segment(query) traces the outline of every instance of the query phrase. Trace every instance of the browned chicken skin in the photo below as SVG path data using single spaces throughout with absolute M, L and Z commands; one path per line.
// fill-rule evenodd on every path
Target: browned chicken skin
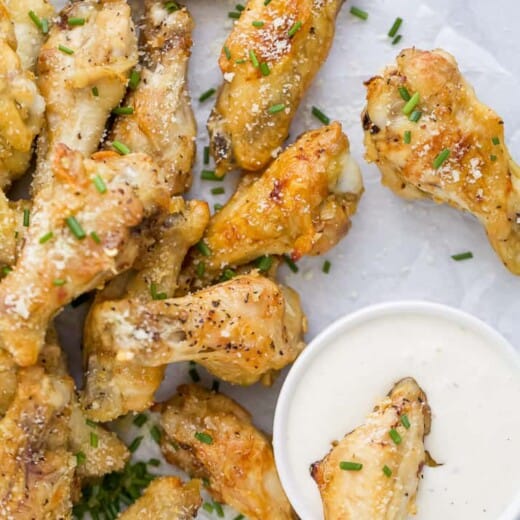
M 505 146 L 503 122 L 490 108 L 479 102 L 472 87 L 464 80 L 453 57 L 443 50 L 425 51 L 407 48 L 398 56 L 396 66 L 388 67 L 383 75 L 372 78 L 367 84 L 367 106 L 363 115 L 367 160 L 376 163 L 382 173 L 382 182 L 397 194 L 407 199 L 430 198 L 437 202 L 444 202 L 473 214 L 485 228 L 491 243 L 508 269 L 520 275 L 520 169 L 514 162 Z M 398 89 L 405 87 L 410 95 L 420 96 L 416 109 L 423 114 L 416 124 L 403 113 L 405 102 Z M 405 143 L 405 132 L 410 132 L 410 144 Z
M 211 392 L 196 385 L 182 385 L 175 396 L 162 406 L 161 425 L 164 431 L 161 447 L 164 455 L 169 462 L 178 466 L 191 475 L 208 479 L 209 490 L 216 500 L 230 505 L 252 520 L 287 520 L 296 518 L 281 486 L 276 469 L 271 445 L 267 438 L 252 423 L 250 414 L 235 402 L 222 394 Z

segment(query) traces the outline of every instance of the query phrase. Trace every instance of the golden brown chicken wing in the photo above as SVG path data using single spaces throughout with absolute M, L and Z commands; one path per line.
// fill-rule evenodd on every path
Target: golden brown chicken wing
M 185 7 L 173 11 L 168 10 L 164 1 L 148 0 L 145 3 L 145 13 L 144 22 L 141 28 L 141 49 L 143 56 L 139 82 L 136 86 L 138 76 L 134 76 L 134 83 L 120 110 L 129 114 L 118 117 L 111 133 L 109 142 L 116 140 L 122 142 L 132 150 L 150 154 L 164 171 L 172 194 L 179 194 L 189 189 L 191 182 L 191 169 L 193 164 L 195 151 L 196 125 L 187 88 L 187 71 L 192 41 L 193 20 Z
M 305 327 L 305 320 L 299 304 L 299 299 L 295 292 L 253 272 L 184 297 L 146 302 L 129 299 L 105 302 L 98 307 L 103 319 L 98 319 L 97 325 L 100 341 L 105 345 L 111 345 L 120 360 L 134 360 L 145 366 L 161 366 L 169 363 L 189 360 L 197 362 L 225 381 L 245 385 L 252 384 L 273 370 L 280 370 L 295 359 L 304 347 L 302 337 Z
M 471 213 L 484 225 L 490 241 L 506 266 L 515 274 L 520 274 L 520 169 L 513 161 L 504 143 L 503 121 L 488 107 L 479 102 L 472 87 L 464 80 L 453 57 L 443 50 L 425 51 L 407 48 L 397 57 L 397 65 L 387 68 L 383 75 L 372 78 L 367 84 L 367 106 L 363 115 L 367 161 L 375 161 L 381 171 L 383 183 L 399 195 L 407 199 L 430 198 L 437 202 L 446 202 L 457 208 Z
M 178 388 L 178 394 L 162 406 L 161 425 L 164 432 L 161 447 L 164 455 L 169 462 L 180 467 L 191 475 L 208 479 L 208 488 L 216 500 L 230 505 L 252 520 L 274 519 L 279 520 L 296 518 L 281 486 L 276 469 L 271 445 L 267 438 L 252 423 L 250 414 L 235 402 L 222 394 L 211 392 L 196 385 L 184 385 Z
M 424 393 L 413 378 L 405 378 L 397 383 L 386 398 L 377 405 L 364 424 L 351 432 L 335 445 L 323 460 L 312 465 L 311 473 L 319 488 L 323 503 L 325 520 L 405 520 L 409 514 L 415 514 L 415 499 L 422 469 L 426 459 L 423 439 L 430 431 L 430 410 Z
M 39 86 L 46 103 L 46 124 L 38 143 L 38 165 L 32 188 L 35 193 L 50 182 L 50 167 L 56 147 L 60 143 L 80 152 L 86 157 L 95 152 L 103 135 L 107 118 L 124 96 L 130 71 L 137 62 L 137 43 L 129 5 L 125 0 L 80 0 L 70 4 L 60 13 L 58 21 L 51 29 L 48 39 L 41 49 L 38 64 Z M 83 20 L 83 25 L 76 23 L 72 24 L 69 20 Z
M 54 155 L 51 182 L 38 191 L 31 213 L 31 221 L 23 250 L 13 270 L 0 282 L 0 347 L 9 351 L 20 365 L 35 364 L 49 321 L 62 307 L 79 295 L 100 285 L 132 265 L 139 251 L 132 231 L 145 217 L 150 216 L 161 206 L 167 207 L 168 195 L 164 182 L 148 156 L 137 154 L 123 156 L 110 152 L 101 152 L 89 159 L 83 159 L 79 153 L 71 151 L 63 145 L 59 145 Z
M 234 27 L 223 48 L 219 62 L 224 78 L 217 102 L 208 122 L 212 153 L 216 163 L 218 175 L 223 175 L 229 170 L 236 167 L 252 171 L 259 171 L 266 167 L 287 137 L 292 119 L 304 94 L 327 56 L 334 36 L 335 19 L 343 0 L 279 0 L 275 2 L 266 2 L 262 0 L 249 0 Z
M 118 520 L 189 520 L 195 518 L 202 501 L 200 494 L 200 481 L 196 480 L 183 484 L 181 480 L 176 477 L 162 477 L 154 480 L 150 484 L 146 489 L 142 497 L 137 500 L 132 506 L 118 516 Z
M 264 255 L 276 255 L 289 254 L 295 260 L 306 254 L 322 254 L 335 245 L 347 232 L 350 226 L 350 218 L 355 212 L 363 187 L 359 170 L 349 154 L 348 138 L 343 134 L 339 122 L 305 133 L 277 159 L 260 177 L 246 180 L 227 204 L 213 216 L 203 238 L 203 244 L 194 250 L 181 277 L 183 286 L 194 288 L 202 287 L 218 278 L 227 266 L 236 266 L 248 263 Z

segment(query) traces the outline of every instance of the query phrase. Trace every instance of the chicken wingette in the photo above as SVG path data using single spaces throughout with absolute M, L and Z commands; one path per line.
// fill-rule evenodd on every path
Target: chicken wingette
M 99 341 L 105 345 L 111 345 L 120 360 L 133 360 L 145 366 L 159 366 L 181 361 L 195 361 L 223 380 L 238 384 L 249 385 L 294 361 L 304 346 L 302 338 L 306 325 L 297 294 L 293 291 L 253 272 L 183 297 L 146 302 L 130 299 L 107 301 L 100 305 L 97 325 Z
M 520 275 L 520 168 L 512 159 L 505 144 L 503 122 L 497 114 L 478 100 L 473 89 L 464 79 L 453 56 L 442 50 L 427 51 L 408 49 L 401 52 L 397 58 L 397 64 L 386 69 L 382 76 L 376 76 L 367 82 L 367 105 L 363 115 L 367 161 L 376 163 L 382 174 L 382 182 L 400 196 L 407 199 L 430 198 L 439 203 L 444 202 L 473 214 L 485 228 L 490 242 L 508 269 Z
M 319 488 L 323 503 L 325 520 L 406 520 L 409 514 L 416 514 L 415 501 L 422 470 L 426 460 L 424 438 L 430 431 L 431 414 L 426 396 L 413 378 L 405 378 L 394 385 L 387 397 L 377 405 L 364 424 L 349 433 L 333 447 L 323 460 L 312 465 L 311 473 Z
M 162 207 L 168 207 L 168 193 L 163 180 L 150 158 L 142 154 L 119 155 L 112 152 L 101 152 L 88 159 L 62 145 L 58 145 L 51 168 L 51 181 L 39 190 L 31 211 L 31 224 L 28 229 L 23 249 L 12 271 L 0 283 L 0 348 L 8 350 L 19 365 L 35 364 L 50 320 L 61 308 L 81 294 L 101 285 L 132 265 L 138 253 L 138 243 L 133 231 L 144 218 L 151 216 Z
M 344 0 L 278 0 L 272 3 L 261 0 L 249 0 L 237 21 L 222 50 L 219 62 L 224 79 L 216 104 L 208 122 L 212 154 L 215 160 L 217 175 L 224 175 L 227 171 L 236 167 L 251 171 L 259 171 L 266 167 L 288 136 L 290 125 L 302 98 L 322 64 L 326 59 L 334 37 L 336 16 Z
M 271 444 L 265 435 L 253 425 L 250 414 L 230 398 L 195 385 L 183 385 L 178 389 L 178 393 L 162 406 L 161 423 L 164 433 L 161 443 L 161 448 L 166 459 L 192 476 L 207 479 L 208 489 L 215 499 L 230 505 L 251 520 L 287 520 L 295 518 L 293 511 L 280 483 L 276 468 Z
M 193 480 L 185 484 L 178 478 L 169 476 L 158 478 L 151 482 L 139 499 L 125 511 L 118 516 L 118 520 L 190 520 L 196 517 L 197 511 L 202 503 L 202 499 L 200 495 L 200 481 Z
M 338 122 L 306 133 L 280 155 L 262 175 L 244 182 L 225 206 L 212 217 L 201 244 L 193 251 L 182 274 L 182 285 L 192 289 L 202 287 L 219 277 L 228 266 L 233 267 L 249 263 L 264 255 L 289 255 L 295 260 L 304 255 L 322 254 L 335 245 L 347 232 L 350 227 L 350 217 L 354 214 L 363 189 L 363 184 L 359 170 L 349 153 L 349 143 Z
M 125 0 L 81 0 L 70 3 L 60 12 L 58 22 L 50 29 L 49 37 L 41 50 L 38 62 L 39 87 L 46 102 L 46 123 L 38 142 L 38 159 L 36 172 L 33 182 L 33 194 L 50 182 L 50 168 L 57 145 L 64 144 L 88 157 L 96 150 L 105 131 L 105 124 L 112 110 L 118 106 L 125 93 L 130 73 L 137 62 L 137 42 L 129 5 Z M 83 25 L 68 23 L 72 19 L 85 21 Z
M 108 145 L 115 140 L 123 143 L 132 150 L 150 154 L 164 171 L 172 194 L 181 194 L 191 186 L 191 169 L 194 161 L 195 149 L 196 125 L 187 88 L 187 71 L 192 42 L 191 38 L 193 23 L 191 16 L 185 7 L 174 10 L 168 9 L 164 1 L 146 0 L 144 21 L 141 27 L 140 40 L 140 51 L 143 57 L 141 61 L 140 76 L 135 75 L 130 91 L 119 110 L 128 113 L 117 119 L 108 140 Z
M 197 201 L 184 202 L 181 198 L 175 198 L 172 202 L 168 216 L 151 226 L 154 230 L 155 240 L 138 259 L 133 268 L 112 281 L 96 297 L 86 321 L 84 333 L 84 355 L 86 370 L 86 378 L 84 396 L 84 405 L 90 418 L 97 421 L 107 421 L 112 420 L 131 411 L 141 411 L 147 409 L 153 402 L 154 394 L 162 382 L 165 366 L 144 366 L 138 362 L 130 360 L 118 360 L 110 338 L 106 338 L 100 334 L 105 319 L 104 315 L 108 308 L 101 304 L 107 300 L 133 298 L 140 301 L 148 301 L 158 297 L 170 296 L 174 294 L 182 262 L 189 248 L 200 240 L 209 219 L 209 208 L 205 202 Z

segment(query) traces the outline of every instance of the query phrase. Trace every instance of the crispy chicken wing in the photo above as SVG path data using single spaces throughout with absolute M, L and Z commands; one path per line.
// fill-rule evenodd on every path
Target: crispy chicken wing
M 51 181 L 37 193 L 31 214 L 31 223 L 23 249 L 12 272 L 0 282 L 0 348 L 10 351 L 19 365 L 35 364 L 50 319 L 65 305 L 79 295 L 100 285 L 132 265 L 139 251 L 132 231 L 144 218 L 153 214 L 160 204 L 167 207 L 168 195 L 164 183 L 149 157 L 141 154 L 120 155 L 110 152 L 101 152 L 89 159 L 83 159 L 80 153 L 73 152 L 63 145 L 59 145 L 54 156 Z
M 90 418 L 99 421 L 109 421 L 130 411 L 141 411 L 147 409 L 153 402 L 153 397 L 163 378 L 164 366 L 143 366 L 138 362 L 130 360 L 118 360 L 110 338 L 104 343 L 106 339 L 99 332 L 102 328 L 107 307 L 102 305 L 104 301 L 131 297 L 145 302 L 152 299 L 151 287 L 154 287 L 155 297 L 165 295 L 171 296 L 174 292 L 182 262 L 189 248 L 200 240 L 209 219 L 209 210 L 206 202 L 196 201 L 185 202 L 179 197 L 172 201 L 169 215 L 155 226 L 156 239 L 137 261 L 133 269 L 121 275 L 110 283 L 97 296 L 85 324 L 84 341 L 84 349 L 86 369 L 86 381 L 84 397 L 84 404 Z
M 129 93 L 123 104 L 125 108 L 132 107 L 133 113 L 118 118 L 110 136 L 110 141 L 117 140 L 124 143 L 132 150 L 150 154 L 165 173 L 172 194 L 179 194 L 189 189 L 191 182 L 191 169 L 193 164 L 195 151 L 196 125 L 187 88 L 187 71 L 192 41 L 193 20 L 185 7 L 170 12 L 166 7 L 164 1 L 148 0 L 145 3 L 145 18 L 141 30 L 142 52 L 144 56 L 140 72 L 141 79 L 137 87 Z
M 222 394 L 211 392 L 196 385 L 183 385 L 172 399 L 163 405 L 161 423 L 164 433 L 161 446 L 164 455 L 169 462 L 180 467 L 191 475 L 208 479 L 209 490 L 217 500 L 229 504 L 252 520 L 280 520 L 296 518 L 281 486 L 276 469 L 271 445 L 267 438 L 252 423 L 250 414 L 235 402 Z
M 349 433 L 333 447 L 323 460 L 312 465 L 311 473 L 320 490 L 326 520 L 404 520 L 415 513 L 415 498 L 423 465 L 426 459 L 423 439 L 430 431 L 430 410 L 424 393 L 413 378 L 406 378 L 396 383 L 385 399 L 377 405 L 364 424 Z M 352 463 L 362 465 L 352 467 Z
M 272 159 L 275 152 L 287 138 L 292 119 L 304 94 L 327 56 L 334 36 L 335 19 L 343 0 L 283 0 L 272 2 L 261 0 L 248 0 L 246 8 L 242 12 L 223 48 L 219 63 L 225 80 L 208 123 L 211 141 L 211 148 L 217 167 L 217 174 L 222 175 L 234 167 L 255 171 L 265 168 Z M 261 27 L 256 27 L 258 20 L 263 22 Z
M 137 62 L 137 43 L 129 5 L 125 0 L 81 0 L 70 3 L 60 14 L 58 22 L 51 29 L 48 40 L 42 47 L 38 63 L 39 85 L 46 102 L 46 124 L 38 142 L 38 164 L 33 186 L 34 193 L 49 182 L 51 173 L 50 168 L 57 145 L 62 143 L 88 157 L 96 150 L 105 130 L 106 121 L 111 111 L 119 104 L 125 93 L 128 77 L 132 68 Z M 85 20 L 84 25 L 71 25 L 67 22 L 72 18 Z
M 112 346 L 120 360 L 134 360 L 146 366 L 159 366 L 174 362 L 191 360 L 197 362 L 225 381 L 246 385 L 252 384 L 273 370 L 279 370 L 294 360 L 305 346 L 302 340 L 305 322 L 297 293 L 253 272 L 180 298 L 146 302 L 129 299 L 105 302 L 98 307 L 103 319 L 98 319 L 97 331 L 103 344 Z
M 357 166 L 349 154 L 348 138 L 343 134 L 339 123 L 333 123 L 329 126 L 305 133 L 277 159 L 259 178 L 246 181 L 227 204 L 213 216 L 204 236 L 204 244 L 208 247 L 194 249 L 182 276 L 182 285 L 191 288 L 201 287 L 218 278 L 227 266 L 236 266 L 248 263 L 263 255 L 275 255 L 290 254 L 295 260 L 306 254 L 321 254 L 333 247 L 347 232 L 350 226 L 350 218 L 354 213 L 363 190 L 362 180 Z M 199 267 L 201 262 L 205 266 L 202 274 Z
M 137 500 L 132 506 L 118 516 L 118 520 L 189 520 L 195 518 L 202 501 L 200 494 L 200 481 L 193 480 L 185 484 L 179 479 L 175 477 L 161 477 L 152 481 L 145 491 L 142 497 Z
M 383 75 L 372 78 L 367 84 L 367 106 L 363 115 L 367 161 L 375 161 L 381 171 L 383 183 L 399 195 L 407 199 L 430 198 L 438 202 L 446 202 L 457 208 L 471 212 L 484 226 L 492 245 L 508 268 L 515 274 L 520 274 L 520 168 L 513 161 L 504 143 L 503 121 L 488 107 L 479 102 L 472 87 L 464 80 L 453 57 L 442 50 L 426 51 L 406 49 L 397 57 L 397 65 L 387 68 Z M 409 109 L 418 98 L 418 103 L 411 113 Z M 417 123 L 409 120 L 422 115 Z M 402 97 L 416 96 L 407 102 Z

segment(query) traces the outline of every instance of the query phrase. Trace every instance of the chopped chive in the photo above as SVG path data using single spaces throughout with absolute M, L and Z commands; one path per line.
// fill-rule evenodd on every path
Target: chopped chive
M 53 238 L 53 236 L 54 236 L 52 231 L 49 231 L 49 232 L 45 234 L 40 237 L 39 242 L 41 244 L 43 244 L 47 242 Z
M 213 505 L 211 503 L 207 502 L 205 502 L 202 507 L 203 507 L 204 510 L 209 513 L 213 513 L 214 509 Z
M 399 93 L 401 97 L 404 101 L 409 101 L 411 98 L 411 96 L 408 91 L 406 87 L 402 86 L 398 88 Z
M 242 514 L 241 514 L 237 515 L 237 516 L 232 519 L 234 520 L 244 520 L 245 518 L 246 517 Z M 269 2 L 272 0 L 266 0 L 265 1 Z M 265 3 L 264 1 L 264 5 L 266 5 Z
M 289 255 L 283 255 L 284 260 L 288 266 L 290 270 L 294 273 L 296 273 L 300 270 L 299 269 L 295 262 L 291 259 Z
M 253 21 L 252 24 L 254 27 L 259 28 L 263 27 L 265 23 L 264 21 Z
M 402 37 L 402 35 L 398 34 L 400 35 L 395 36 L 395 37 L 392 41 L 392 45 L 396 45 L 401 41 Z
M 92 91 L 92 95 L 95 97 L 99 97 L 99 90 L 97 86 L 94 86 L 91 91 Z
M 90 236 L 94 241 L 95 243 L 100 244 L 101 242 L 101 240 L 97 233 L 94 231 L 93 230 L 90 234 Z
M 363 20 L 367 20 L 368 16 L 368 13 L 365 11 L 357 7 L 353 6 L 352 8 L 351 6 L 350 13 L 353 15 Z
M 246 63 L 247 60 L 244 57 L 243 59 L 239 59 L 234 62 L 237 64 L 242 64 Z
M 329 274 L 330 272 L 331 266 L 331 262 L 328 260 L 326 260 L 323 265 L 322 270 L 325 274 Z
M 223 207 L 223 205 L 219 203 L 215 203 L 217 204 L 214 204 L 214 211 L 216 212 L 220 211 Z
M 221 281 L 228 281 L 235 277 L 238 274 L 234 270 L 230 268 L 226 268 L 223 273 L 221 277 Z
M 25 227 L 29 227 L 30 223 L 30 210 L 28 209 L 24 209 L 23 214 L 23 226 Z
M 86 461 L 86 457 L 85 453 L 80 451 L 81 452 L 77 452 L 75 456 L 76 456 L 77 465 L 80 465 L 85 463 Z
M 210 148 L 209 146 L 205 146 L 204 148 L 203 155 L 203 161 L 205 165 L 209 164 L 210 160 Z
M 70 55 L 74 54 L 74 50 L 70 49 L 70 48 L 60 44 L 58 47 L 59 50 L 64 53 Z
M 33 11 L 32 10 L 28 12 L 28 15 L 36 26 L 43 34 L 48 34 L 49 30 L 49 26 L 48 21 L 47 19 L 40 19 L 37 14 Z
M 231 53 L 228 47 L 224 45 L 223 50 L 227 59 L 230 60 L 231 58 Z
M 397 17 L 394 22 L 389 31 L 388 34 L 389 37 L 394 38 L 396 35 L 403 21 L 402 18 L 398 17 Z
M 48 20 L 44 18 L 45 19 L 41 19 L 41 29 L 43 34 L 46 35 L 49 33 L 49 24 Z
M 312 115 L 322 122 L 323 124 L 328 125 L 330 122 L 330 118 L 323 113 L 320 109 L 313 105 L 312 110 Z
M 154 425 L 150 430 L 151 437 L 152 437 L 155 442 L 159 444 L 161 440 L 162 436 L 162 432 L 161 431 L 157 425 Z
M 78 240 L 83 240 L 86 236 L 86 234 L 84 230 L 80 224 L 74 216 L 70 216 L 65 219 L 66 223 L 70 230 Z
M 259 68 L 259 61 L 253 49 L 249 50 L 249 57 L 252 64 L 255 68 Z
M 211 193 L 214 195 L 220 195 L 225 193 L 225 188 L 223 187 L 216 187 L 211 189 Z
M 69 26 L 81 26 L 85 25 L 85 18 L 75 17 L 70 17 L 72 18 L 68 18 L 67 22 Z
M 269 65 L 267 62 L 262 62 L 260 65 L 260 70 L 263 76 L 267 76 L 270 74 L 270 70 Z
M 500 140 L 497 136 L 493 136 L 495 137 L 492 137 L 492 142 L 494 145 L 498 145 L 500 144 Z
M 201 278 L 204 276 L 205 272 L 205 263 L 203 262 L 199 262 L 196 267 L 196 271 L 197 277 Z
M 388 477 L 390 477 L 392 474 L 392 470 L 386 465 L 384 465 L 382 470 L 384 474 Z
M 53 281 L 53 285 L 58 287 L 66 284 L 66 280 L 62 279 L 54 279 Z
M 302 26 L 302 22 L 297 20 L 289 30 L 288 32 L 288 36 L 291 38 L 300 30 Z
M 96 448 L 97 448 L 99 443 L 99 439 L 98 435 L 94 432 L 90 432 L 90 443 L 91 447 Z
M 255 260 L 255 265 L 260 271 L 265 272 L 269 271 L 273 263 L 273 259 L 270 255 L 265 255 L 260 257 Z
M 167 2 L 166 3 L 164 7 L 169 12 L 167 13 L 172 13 L 179 10 L 180 8 L 180 7 L 175 1 L 171 0 Z
M 120 107 L 117 107 L 111 111 L 115 115 L 130 115 L 134 113 L 134 108 L 130 106 L 124 106 Z
M 131 90 L 135 90 L 139 84 L 141 79 L 141 75 L 139 71 L 135 69 L 133 69 L 130 75 L 128 86 Z
M 98 174 L 92 179 L 92 180 L 96 188 L 99 193 L 103 194 L 107 192 L 107 187 L 102 177 Z
M 160 294 L 157 290 L 157 284 L 155 283 L 151 283 L 150 287 L 150 291 L 152 299 L 155 300 L 163 300 L 167 299 L 167 294 L 164 292 L 160 292 Z
M 196 245 L 197 248 L 202 255 L 207 257 L 211 256 L 211 251 L 207 244 L 203 241 L 199 241 Z
M 240 12 L 228 12 L 228 17 L 232 19 L 239 19 L 240 17 Z
M 363 464 L 355 462 L 349 461 L 341 461 L 339 464 L 340 469 L 348 471 L 358 471 L 362 469 L 363 465 Z
M 195 438 L 201 442 L 205 444 L 209 445 L 213 444 L 213 440 L 212 436 L 206 433 L 202 432 L 196 432 L 194 435 Z
M 210 98 L 211 97 L 216 93 L 216 89 L 212 88 L 210 88 L 199 96 L 199 102 L 203 102 Z
M 148 465 L 150 465 L 154 467 L 157 467 L 161 465 L 161 461 L 159 459 L 153 458 L 148 461 Z
M 147 415 L 143 413 L 140 413 L 134 418 L 133 423 L 134 425 L 138 427 L 142 427 L 147 421 L 148 420 L 148 416 Z
M 196 368 L 191 368 L 189 371 L 190 379 L 191 377 L 192 381 L 196 383 L 200 381 L 200 376 L 197 371 Z
M 275 114 L 284 110 L 285 108 L 285 104 L 280 103 L 272 106 L 267 109 L 267 112 L 270 114 Z
M 405 131 L 404 134 L 404 143 L 406 144 L 410 144 L 411 142 L 411 131 Z
M 473 257 L 473 253 L 469 251 L 467 252 L 456 254 L 451 256 L 452 259 L 456 261 L 461 261 L 474 258 Z
M 264 0 L 264 6 L 270 5 L 268 4 L 272 1 L 270 0 Z
M 216 513 L 218 517 L 223 518 L 224 516 L 224 512 L 222 507 L 220 503 L 213 501 L 213 505 Z
M 415 92 L 408 101 L 407 101 L 402 110 L 403 114 L 408 115 L 410 115 L 414 110 L 418 104 L 420 100 L 420 96 L 419 92 Z
M 401 422 L 403 426 L 407 429 L 409 429 L 411 426 L 408 416 L 405 414 L 404 413 L 401 417 Z
M 418 122 L 422 116 L 422 112 L 419 110 L 414 110 L 409 117 L 409 120 L 412 122 Z
M 201 178 L 202 180 L 215 181 L 223 181 L 223 177 L 218 177 L 213 170 L 203 170 L 201 173 Z
M 3 276 L 7 276 L 11 271 L 12 273 L 12 268 L 8 266 L 3 266 L 1 270 Z
M 124 144 L 117 140 L 112 141 L 112 146 L 119 154 L 123 155 L 127 155 L 131 153 L 130 149 Z
M 215 392 L 219 392 L 220 386 L 220 382 L 218 380 L 214 379 L 212 383 L 212 385 L 211 390 Z
M 144 437 L 143 436 L 139 436 L 135 438 L 128 447 L 130 453 L 134 453 L 139 447 Z
M 389 430 L 389 435 L 395 444 L 397 445 L 401 443 L 402 439 L 400 435 L 396 430 L 392 428 L 392 429 Z
M 86 419 L 85 422 L 89 427 L 93 428 L 97 428 L 98 426 L 98 424 L 90 419 Z
M 494 162 L 497 160 L 497 156 L 493 154 L 490 155 L 490 159 L 493 163 Z
M 245 10 L 245 7 L 241 4 L 236 4 L 235 9 L 239 12 L 241 12 Z
M 433 162 L 433 168 L 435 169 L 439 169 L 442 165 L 448 158 L 450 154 L 451 153 L 449 149 L 444 149 L 436 156 Z

